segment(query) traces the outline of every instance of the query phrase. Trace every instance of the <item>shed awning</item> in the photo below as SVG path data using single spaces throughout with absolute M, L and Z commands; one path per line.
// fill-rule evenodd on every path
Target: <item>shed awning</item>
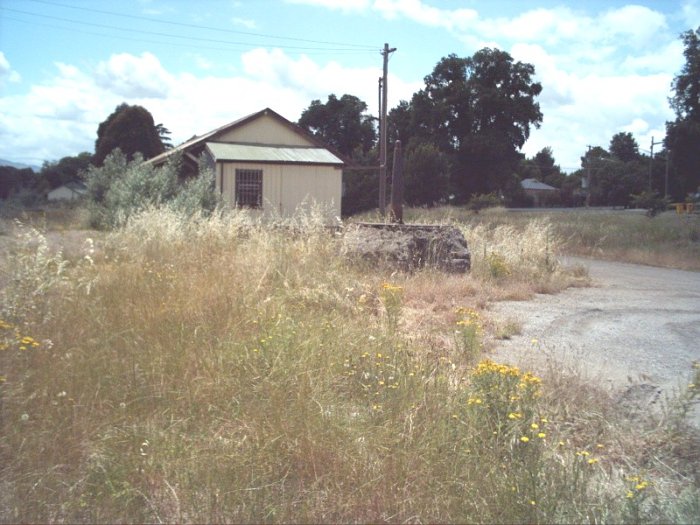
M 217 161 L 235 161 L 277 163 L 317 164 L 342 166 L 344 162 L 325 148 L 264 145 L 207 142 L 206 146 Z

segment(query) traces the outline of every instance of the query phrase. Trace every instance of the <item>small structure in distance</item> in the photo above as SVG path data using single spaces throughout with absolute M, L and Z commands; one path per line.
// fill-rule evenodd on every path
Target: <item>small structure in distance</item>
M 76 181 L 70 181 L 48 192 L 47 196 L 47 200 L 51 202 L 64 201 L 73 201 L 82 198 L 87 192 L 87 188 L 82 182 Z
M 521 181 L 521 185 L 526 195 L 533 199 L 533 204 L 536 208 L 544 205 L 558 194 L 559 190 L 556 188 L 532 178 L 528 178 Z

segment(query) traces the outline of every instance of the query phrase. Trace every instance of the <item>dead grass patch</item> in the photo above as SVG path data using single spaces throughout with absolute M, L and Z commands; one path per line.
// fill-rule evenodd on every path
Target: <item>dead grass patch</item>
M 17 294 L 3 294 L 0 361 L 2 521 L 139 522 L 301 522 L 476 522 L 687 521 L 699 488 L 683 471 L 661 473 L 660 464 L 690 458 L 691 442 L 680 438 L 652 460 L 632 453 L 632 447 L 658 446 L 664 434 L 615 422 L 610 401 L 584 381 L 571 380 L 555 368 L 541 378 L 514 367 L 483 360 L 490 331 L 499 331 L 484 308 L 498 297 L 529 296 L 542 279 L 565 285 L 545 246 L 511 249 L 512 240 L 502 231 L 484 228 L 472 275 L 448 276 L 428 270 L 405 275 L 379 269 L 370 273 L 341 259 L 335 238 L 311 223 L 298 235 L 262 227 L 243 216 L 188 219 L 156 209 L 133 219 L 127 226 L 107 237 L 102 258 L 67 261 L 54 252 L 33 258 L 31 250 L 2 267 L 24 285 Z M 638 506 L 629 508 L 625 476 L 640 476 L 655 483 Z M 684 491 L 683 505 L 670 502 L 670 491 Z M 497 272 L 489 268 L 489 253 L 500 254 Z M 614 452 L 607 457 L 597 443 Z M 500 274 L 501 261 L 511 272 Z

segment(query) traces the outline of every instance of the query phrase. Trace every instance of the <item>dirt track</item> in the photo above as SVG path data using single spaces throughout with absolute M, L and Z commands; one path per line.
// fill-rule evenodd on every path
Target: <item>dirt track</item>
M 492 309 L 494 316 L 501 320 L 514 319 L 522 324 L 522 333 L 507 341 L 499 341 L 493 357 L 536 369 L 552 361 L 566 367 L 572 366 L 582 372 L 584 376 L 617 393 L 622 393 L 634 385 L 665 397 L 688 382 L 693 361 L 700 360 L 700 273 L 636 265 L 567 257 L 564 263 L 586 266 L 593 281 L 590 288 L 570 289 L 556 295 L 539 295 L 532 301 L 496 303 Z M 693 414 L 693 422 L 700 427 L 700 409 Z

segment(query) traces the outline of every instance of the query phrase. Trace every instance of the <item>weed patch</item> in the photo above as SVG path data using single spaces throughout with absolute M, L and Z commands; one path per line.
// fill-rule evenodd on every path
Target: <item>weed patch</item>
M 481 259 L 483 273 L 455 276 L 432 271 L 391 275 L 369 272 L 342 259 L 338 239 L 311 217 L 293 229 L 265 227 L 243 213 L 191 216 L 168 209 L 146 208 L 105 238 L 101 256 L 67 260 L 32 238 L 20 239 L 21 255 L 12 260 L 13 285 L 3 296 L 0 330 L 1 521 L 58 522 L 552 522 L 691 521 L 697 508 L 698 481 L 679 467 L 694 448 L 681 423 L 669 431 L 612 426 L 612 404 L 588 385 L 577 383 L 559 373 L 541 376 L 484 358 L 491 325 L 483 308 L 492 300 L 519 290 L 528 294 L 543 282 L 564 284 L 568 279 L 553 262 L 554 243 L 542 223 L 528 230 L 534 243 L 511 246 L 510 231 L 483 227 L 473 232 L 474 243 L 489 242 L 486 253 L 500 253 L 513 272 L 495 280 Z M 638 450 L 657 450 L 658 460 L 639 454 Z M 662 471 L 661 463 L 679 468 L 674 474 Z

